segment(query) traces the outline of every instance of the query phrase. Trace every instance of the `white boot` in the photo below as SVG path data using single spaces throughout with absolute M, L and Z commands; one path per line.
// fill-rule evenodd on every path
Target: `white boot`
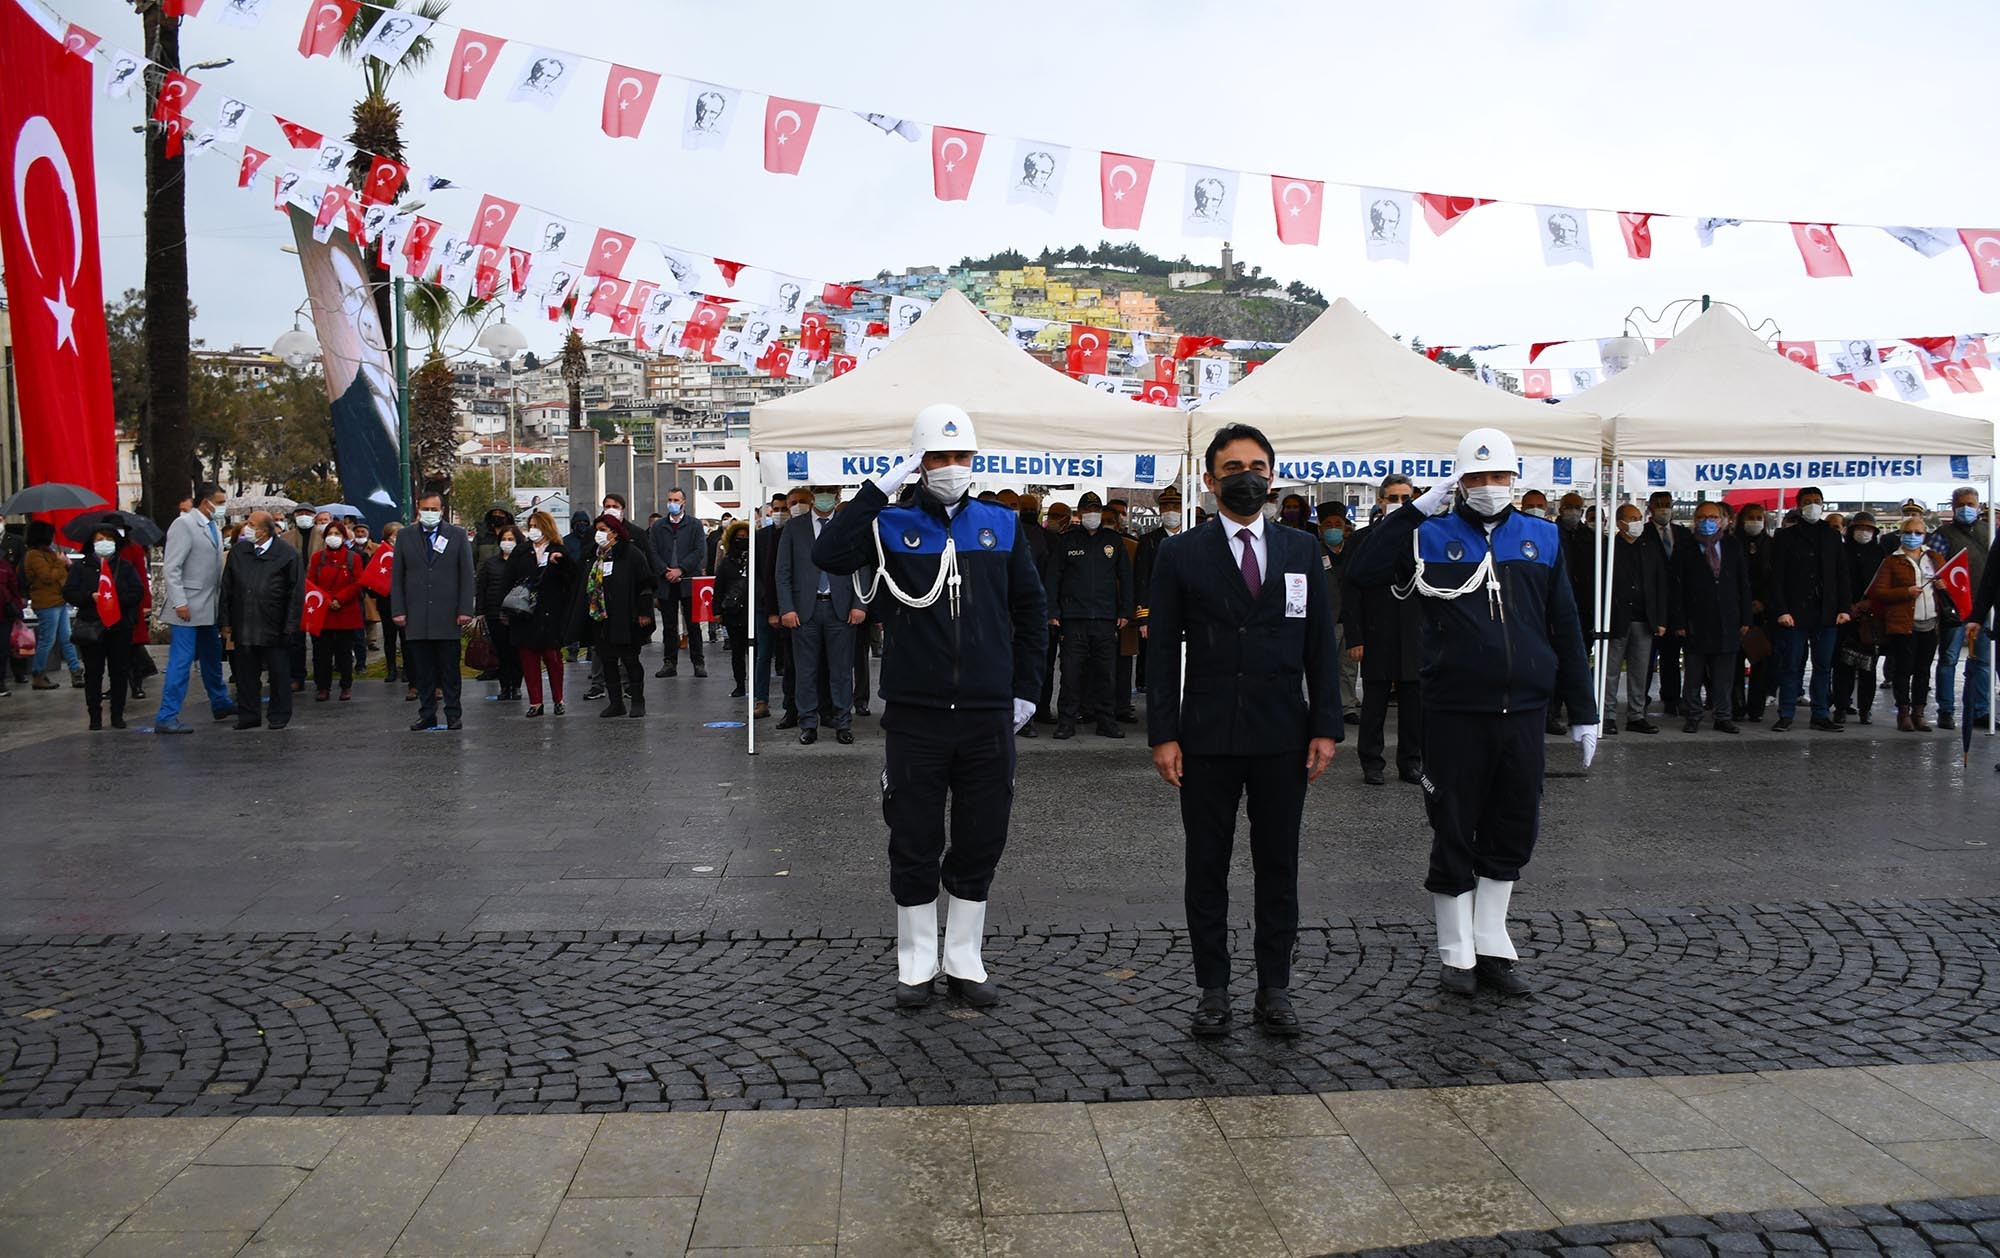
M 1476 955 L 1474 944 L 1474 893 L 1469 892 L 1454 896 L 1432 893 L 1437 929 L 1439 954 L 1445 966 L 1468 971 L 1475 965 Z
M 938 904 L 935 900 L 930 903 L 917 906 L 897 906 L 897 958 L 900 984 L 912 987 L 925 986 L 933 982 L 938 972 L 938 931 L 937 924 Z
M 988 980 L 981 954 L 987 903 L 963 900 L 946 893 L 947 911 L 943 969 L 947 976 L 975 983 L 984 983 Z
M 1474 950 L 1478 956 L 1516 960 L 1519 956 L 1508 934 L 1507 917 L 1513 882 L 1479 877 L 1473 894 L 1472 935 Z

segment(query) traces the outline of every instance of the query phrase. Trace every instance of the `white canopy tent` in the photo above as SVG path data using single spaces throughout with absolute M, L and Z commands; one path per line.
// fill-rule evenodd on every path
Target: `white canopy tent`
M 1132 487 L 1172 484 L 1184 468 L 1188 437 L 1187 417 L 1183 412 L 1104 393 L 1070 379 L 1023 352 L 962 294 L 948 290 L 911 329 L 868 361 L 838 379 L 753 407 L 744 501 L 751 504 L 763 496 L 760 479 L 774 485 L 854 484 L 887 471 L 906 450 L 914 416 L 925 406 L 945 401 L 959 406 L 971 417 L 980 444 L 973 466 L 975 478 L 1057 482 L 1097 478 Z M 755 753 L 754 697 L 746 703 L 749 749 Z M 759 624 L 753 583 L 748 620 Z M 751 530 L 753 572 L 758 529 Z

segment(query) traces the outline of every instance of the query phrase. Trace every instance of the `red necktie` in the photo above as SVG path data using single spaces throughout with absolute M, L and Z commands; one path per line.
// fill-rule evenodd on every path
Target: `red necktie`
M 1253 545 L 1253 535 L 1250 529 L 1246 527 L 1239 529 L 1237 536 L 1243 545 L 1241 564 L 1241 571 L 1250 596 L 1255 599 L 1261 591 L 1261 576 Z

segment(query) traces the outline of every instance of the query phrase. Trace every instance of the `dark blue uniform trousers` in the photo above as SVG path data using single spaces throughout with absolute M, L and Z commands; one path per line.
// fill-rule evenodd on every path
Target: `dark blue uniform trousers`
M 1014 789 L 1016 749 L 1011 710 L 956 711 L 886 703 L 880 722 L 884 732 L 883 815 L 888 826 L 891 892 L 899 907 L 928 905 L 937 899 L 940 886 L 960 900 L 984 902 L 1006 841 Z M 947 842 L 947 804 L 949 808 L 949 846 Z
M 1227 933 L 1228 877 L 1239 805 L 1246 795 L 1254 885 L 1255 951 L 1259 988 L 1287 988 L 1298 920 L 1298 832 L 1308 783 L 1305 746 L 1293 751 L 1257 756 L 1184 754 L 1180 804 L 1185 834 L 1185 904 L 1198 986 L 1205 988 L 1227 986 L 1230 970 Z
M 1454 896 L 1475 890 L 1477 877 L 1514 882 L 1531 857 L 1537 836 L 1543 783 L 1546 710 L 1538 708 L 1506 715 L 1427 711 L 1424 724 L 1423 787 L 1434 839 L 1425 887 L 1430 892 Z

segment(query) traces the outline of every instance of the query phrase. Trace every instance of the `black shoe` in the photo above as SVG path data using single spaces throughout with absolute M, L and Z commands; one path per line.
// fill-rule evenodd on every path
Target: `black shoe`
M 1051 725 L 1058 723 L 1058 718 L 1053 714 L 1045 710 L 1039 710 L 1033 720 L 1038 724 Z
M 1138 724 L 1138 717 L 1135 707 L 1128 707 L 1117 713 L 1116 720 L 1122 724 Z
M 696 678 L 706 678 L 708 675 L 704 664 L 700 663 L 695 663 L 693 670 L 693 676 Z
M 1383 769 L 1364 769 L 1364 784 L 1372 786 L 1383 786 L 1386 780 Z
M 601 682 L 592 685 L 588 688 L 583 698 L 587 702 L 605 698 L 607 693 L 606 689 Z
M 629 718 L 643 718 L 646 712 L 644 700 L 635 699 L 630 701 L 627 714 Z
M 1491 988 L 1505 995 L 1514 996 L 1530 994 L 1534 989 L 1533 985 L 1521 974 L 1513 960 L 1499 957 L 1480 956 L 1476 960 L 1474 973 L 1478 984 Z
M 529 718 L 538 718 L 543 716 L 544 712 L 543 706 L 538 704 L 528 706 L 524 713 L 524 717 Z
M 1701 723 L 1699 718 L 1689 718 L 1684 721 L 1682 729 L 1684 734 L 1693 734 L 1699 732 Z
M 818 740 L 818 728 L 807 728 L 801 730 L 798 739 L 799 745 L 814 745 Z
M 1362 720 L 1358 711 L 1348 711 L 1343 713 L 1343 722 L 1347 725 L 1354 726 L 1358 726 Z
M 1601 731 L 1601 737 L 1609 737 L 1616 736 L 1619 732 L 1619 728 L 1615 720 L 1606 720 Z
M 728 697 L 732 699 L 738 699 L 747 697 L 747 692 L 744 688 L 739 686 L 731 691 Z M 865 715 L 865 708 L 863 712 Z
M 1793 728 L 1794 722 L 1792 718 L 1788 717 L 1780 717 L 1773 724 L 1772 728 L 1773 732 L 1787 732 Z
M 103 727 L 101 714 L 94 713 L 88 716 L 88 730 L 91 732 L 101 732 Z
M 115 730 L 125 730 L 127 727 L 126 721 L 122 715 L 115 715 L 110 718 L 110 727 Z M 280 726 L 274 725 L 273 728 L 280 728 Z
M 133 681 L 130 686 L 130 691 L 132 699 L 143 699 L 146 697 L 143 683 L 139 681 Z M 1949 728 L 1949 726 L 1943 726 L 1943 728 Z
M 674 675 L 674 671 L 670 668 L 663 666 L 654 673 L 654 679 L 663 679 Z
M 260 718 L 253 718 L 247 719 L 239 718 L 233 727 L 238 730 L 247 730 L 261 727 L 263 723 Z
M 273 731 L 277 731 L 285 729 L 289 722 L 287 721 L 273 721 L 269 723 L 269 729 Z M 122 728 L 122 722 L 119 720 L 113 720 L 114 727 Z
M 1115 723 L 1100 721 L 1096 727 L 1095 732 L 1098 736 L 1107 738 L 1122 739 L 1126 736 L 1123 730 Z
M 1401 770 L 1399 776 L 1401 781 L 1412 784 L 1422 785 L 1423 777 L 1421 770 L 1411 769 Z
M 1075 724 L 1065 721 L 1058 724 L 1053 737 L 1057 740 L 1064 740 L 1073 739 L 1077 733 Z
M 1948 712 L 1940 712 L 1934 725 L 1937 729 L 1950 730 L 1955 728 L 1955 722 L 1953 714 Z
M 559 717 L 566 714 L 565 704 L 558 700 L 553 707 L 553 715 Z
M 857 703 L 853 709 L 853 714 L 860 716 L 868 716 L 872 715 L 872 711 L 869 705 L 865 703 Z
M 1651 735 L 1659 733 L 1659 727 L 1647 719 L 1641 718 L 1635 721 L 1629 719 L 1625 724 L 1625 730 L 1633 732 L 1637 732 Z
M 854 737 L 851 729 L 836 729 L 835 734 L 836 742 L 842 745 L 851 745 L 854 741 Z
M 1472 995 L 1477 991 L 1478 981 L 1475 969 L 1465 968 L 1463 969 L 1448 965 L 1440 965 L 1440 978 L 1441 986 L 1445 991 L 1461 995 Z
M 1191 1035 L 1197 1038 L 1217 1038 L 1227 1035 L 1233 1027 L 1233 1016 L 1226 987 L 1203 988 L 1199 1002 L 1190 1022 L 1189 1028 Z
M 797 728 L 799 724 L 799 716 L 795 713 L 787 713 L 774 727 L 779 730 L 786 730 Z
M 895 1000 L 896 1006 L 901 1009 L 917 1009 L 927 1007 L 932 1003 L 935 993 L 934 980 L 920 985 L 908 985 L 898 982 Z
M 217 712 L 211 712 L 212 721 L 219 722 L 235 718 L 238 714 L 234 707 Z
M 1813 730 L 1821 732 L 1844 732 L 1845 727 L 1829 719 L 1815 718 L 1811 721 L 1810 726 Z
M 1741 734 L 1741 729 L 1734 721 L 1726 720 L 1716 720 L 1714 727 L 1716 732 L 1733 735 Z
M 1833 724 L 1844 727 L 1846 723 L 1847 715 L 1845 711 L 1836 711 L 1831 718 Z
M 419 716 L 409 727 L 412 732 L 422 732 L 431 729 L 434 723 L 433 718 Z M 239 728 L 243 727 L 240 722 Z
M 947 992 L 967 1005 L 976 1008 L 986 1008 L 999 1004 L 1001 998 L 999 990 L 991 981 L 978 982 L 947 975 L 946 980 Z
M 1264 988 L 1258 990 L 1255 1000 L 1253 1020 L 1258 1029 L 1269 1035 L 1284 1038 L 1297 1037 L 1302 1031 L 1302 1027 L 1285 988 Z
M 615 702 L 600 711 L 599 718 L 612 718 L 626 716 L 627 710 L 623 702 Z
M 1038 733 L 1035 729 L 1032 721 L 1024 724 L 1016 733 L 1016 737 L 1030 739 L 1039 737 Z

